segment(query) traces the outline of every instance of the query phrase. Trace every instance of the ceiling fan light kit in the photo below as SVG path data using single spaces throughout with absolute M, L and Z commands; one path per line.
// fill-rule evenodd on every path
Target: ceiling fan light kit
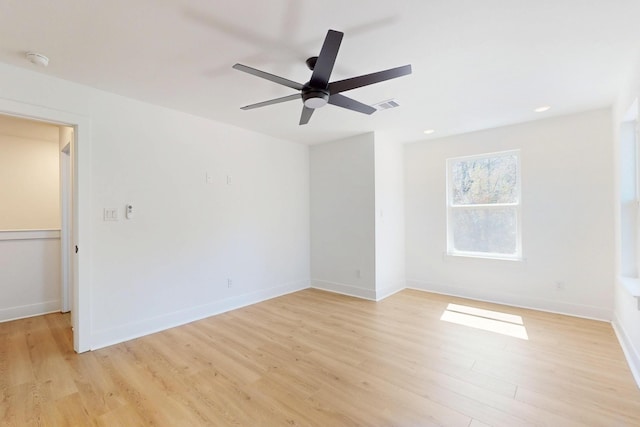
M 371 114 L 377 110 L 375 108 L 343 95 L 340 93 L 410 74 L 412 65 L 408 65 L 338 81 L 329 82 L 344 33 L 329 29 L 319 55 L 306 59 L 306 64 L 312 72 L 309 82 L 303 84 L 240 64 L 235 64 L 233 68 L 296 90 L 300 93 L 245 106 L 240 109 L 247 110 L 272 105 L 302 98 L 303 106 L 299 124 L 303 125 L 308 123 L 314 111 L 328 103 L 343 108 L 365 114 Z
M 328 103 L 329 97 L 329 92 L 325 91 L 310 89 L 306 91 L 304 89 L 302 92 L 302 97 L 304 105 L 305 106 L 312 109 L 316 109 L 322 107 Z

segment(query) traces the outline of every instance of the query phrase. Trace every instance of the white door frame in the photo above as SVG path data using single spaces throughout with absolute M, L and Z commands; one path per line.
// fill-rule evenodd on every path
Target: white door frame
M 91 177 L 90 173 L 91 157 L 91 121 L 89 117 L 44 107 L 0 98 L 0 113 L 15 116 L 67 126 L 74 127 L 73 168 L 72 174 L 73 188 L 73 218 L 72 231 L 73 235 L 71 245 L 80 248 L 72 264 L 73 286 L 71 308 L 72 312 L 73 340 L 74 350 L 79 353 L 91 350 L 91 199 Z
M 61 312 L 65 313 L 71 311 L 71 298 L 72 266 L 73 252 L 71 251 L 73 238 L 71 224 L 72 226 L 72 216 L 73 206 L 70 192 L 73 188 L 71 178 L 71 172 L 70 167 L 72 166 L 71 157 L 73 141 L 60 141 L 65 147 L 61 150 L 60 159 L 60 184 L 61 243 Z

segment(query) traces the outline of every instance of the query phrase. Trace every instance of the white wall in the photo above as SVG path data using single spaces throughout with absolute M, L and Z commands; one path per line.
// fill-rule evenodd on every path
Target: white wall
M 0 230 L 60 229 L 59 191 L 59 169 L 58 128 L 54 126 L 6 116 L 0 116 Z
M 312 286 L 319 288 L 374 300 L 379 300 L 405 287 L 404 236 L 404 178 L 403 145 L 380 133 L 369 133 L 337 141 L 313 146 L 310 152 L 311 196 L 311 268 Z
M 616 264 L 617 268 L 616 275 L 623 273 L 628 275 L 637 272 L 637 268 L 629 268 L 629 263 L 623 260 L 620 248 L 627 241 L 632 241 L 635 239 L 625 239 L 620 234 L 622 229 L 621 214 L 628 220 L 628 212 L 621 211 L 620 202 L 629 200 L 630 194 L 621 191 L 621 178 L 623 174 L 628 172 L 620 158 L 621 152 L 620 140 L 626 136 L 621 132 L 623 121 L 630 118 L 625 116 L 634 103 L 640 96 L 640 56 L 639 63 L 626 84 L 622 87 L 613 110 L 613 122 L 614 144 L 612 144 L 616 168 L 616 175 L 615 189 L 616 199 L 613 203 L 616 208 Z M 616 281 L 614 296 L 614 306 L 613 325 L 637 383 L 640 385 L 640 305 L 637 298 L 633 297 L 622 284 Z M 620 270 L 625 263 L 625 271 Z M 640 119 L 635 111 L 636 119 Z
M 234 127 L 0 64 L 0 98 L 70 113 L 90 118 L 90 147 L 80 144 L 79 151 L 91 153 L 91 223 L 78 233 L 90 237 L 89 248 L 80 246 L 81 254 L 90 254 L 91 280 L 80 285 L 90 292 L 91 347 L 95 348 L 149 333 L 305 287 L 309 286 L 309 186 L 308 147 L 275 139 Z M 117 208 L 121 220 L 110 222 L 103 221 L 103 208 Z M 131 203 L 135 209 L 135 219 L 124 220 L 124 205 Z M 232 175 L 231 184 L 227 186 L 227 175 Z M 228 287 L 227 278 L 232 279 L 232 288 Z M 211 177 L 212 183 L 207 183 L 207 172 Z
M 40 231 L 0 231 L 0 322 L 47 313 L 60 310 L 60 230 Z
M 393 293 L 405 288 L 405 220 L 404 175 L 404 146 L 385 135 L 381 133 L 375 133 L 375 251 L 376 279 L 376 299 L 381 299 Z
M 60 236 L 58 127 L 14 117 L 0 115 L 0 322 L 47 313 L 60 310 Z
M 375 238 L 376 224 L 375 220 L 374 133 L 370 133 L 310 147 L 311 221 L 311 270 L 312 286 L 333 291 L 370 299 L 376 299 L 376 265 Z
M 405 153 L 406 189 L 407 282 L 409 287 L 601 319 L 610 319 L 613 307 L 614 246 L 613 217 L 613 169 L 611 125 L 611 114 L 607 109 L 422 142 L 408 145 Z M 505 261 L 446 256 L 446 221 L 445 162 L 446 158 L 507 150 L 521 149 L 523 249 L 524 261 Z M 556 289 L 559 281 L 565 289 Z

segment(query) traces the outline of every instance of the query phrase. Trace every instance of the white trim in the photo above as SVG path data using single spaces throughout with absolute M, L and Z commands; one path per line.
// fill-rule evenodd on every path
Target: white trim
M 618 276 L 618 284 L 622 286 L 630 295 L 637 298 L 640 297 L 640 278 L 635 278 L 622 276 Z
M 521 151 L 518 149 L 511 149 L 507 150 L 487 153 L 472 154 L 464 156 L 457 156 L 449 159 L 453 160 L 476 159 L 492 158 L 497 156 L 506 155 L 510 153 L 518 153 Z
M 492 204 L 469 204 L 465 205 L 461 204 L 451 204 L 450 207 L 458 209 L 473 209 L 480 208 L 497 209 L 507 207 L 517 207 L 521 204 L 517 203 L 496 203 Z
M 485 253 L 479 252 L 472 252 L 457 251 L 453 252 L 445 253 L 444 255 L 449 257 L 468 258 L 473 258 L 493 260 L 512 261 L 524 261 L 524 258 L 515 256 L 511 257 L 504 254 Z
M 47 230 L 0 230 L 0 241 L 19 240 L 48 239 L 60 239 L 60 229 L 49 229 Z
M 633 343 L 619 321 L 615 313 L 614 314 L 611 324 L 622 349 L 629 367 L 638 387 L 640 388 L 640 355 L 633 345 Z
M 60 300 L 53 300 L 39 303 L 2 309 L 0 309 L 0 322 L 4 322 L 41 315 L 60 311 Z
M 376 291 L 374 290 L 362 288 L 347 284 L 322 280 L 312 279 L 311 283 L 311 287 L 317 289 L 328 291 L 369 300 L 376 301 Z
M 71 262 L 73 255 L 71 250 L 72 234 L 71 226 L 72 222 L 72 214 L 73 206 L 71 198 L 72 187 L 71 178 L 72 173 L 71 150 L 72 141 L 69 141 L 61 151 L 59 157 L 60 179 L 60 199 L 61 231 L 60 249 L 61 267 L 60 271 L 61 277 L 61 311 L 64 313 L 71 311 L 71 280 L 72 266 Z
M 566 315 L 594 320 L 610 322 L 612 317 L 612 310 L 600 307 L 562 302 L 546 299 L 493 291 L 485 291 L 481 289 L 473 289 L 463 288 L 451 285 L 438 285 L 414 279 L 407 279 L 407 289 L 420 290 L 445 295 L 463 298 L 540 311 Z
M 165 330 L 219 314 L 261 302 L 284 295 L 309 288 L 309 281 L 298 281 L 271 288 L 207 303 L 195 307 L 191 307 L 155 317 L 94 332 L 91 349 L 94 350 Z
M 406 289 L 405 285 L 404 280 L 395 286 L 390 286 L 380 289 L 376 288 L 376 301 L 380 301 L 405 289 Z
M 72 306 L 73 340 L 74 350 L 79 353 L 90 350 L 91 332 L 91 228 L 91 119 L 85 116 L 32 104 L 0 98 L 0 114 L 10 115 L 74 127 L 74 140 L 75 144 L 73 180 L 74 184 L 73 240 L 72 244 L 77 245 L 82 249 L 77 255 L 74 263 L 73 298 Z

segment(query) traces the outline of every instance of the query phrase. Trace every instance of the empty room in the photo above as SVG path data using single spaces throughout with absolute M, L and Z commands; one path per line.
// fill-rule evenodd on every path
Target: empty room
M 639 426 L 640 415 L 640 3 L 636 0 L 477 1 L 401 0 L 397 2 L 282 0 L 43 1 L 3 1 L 0 16 L 0 426 Z

